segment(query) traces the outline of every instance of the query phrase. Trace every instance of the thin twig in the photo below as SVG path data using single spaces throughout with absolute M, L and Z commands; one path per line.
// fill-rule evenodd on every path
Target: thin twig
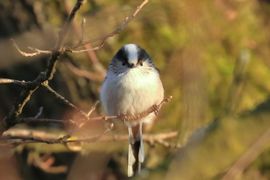
M 42 105 L 39 109 L 38 113 L 34 116 L 34 118 L 38 118 L 42 115 L 43 111 L 43 108 Z
M 69 123 L 75 124 L 78 128 L 80 128 L 87 124 L 88 122 L 103 121 L 105 122 L 117 120 L 122 121 L 131 121 L 135 123 L 141 119 L 154 112 L 157 113 L 165 103 L 168 103 L 172 98 L 172 96 L 163 99 L 160 104 L 152 106 L 144 112 L 133 115 L 126 115 L 108 116 L 104 116 L 90 117 L 90 116 L 94 110 L 95 110 L 98 103 L 97 101 L 91 108 L 89 112 L 85 112 L 81 110 L 52 89 L 49 90 L 54 93 L 54 95 L 61 99 L 64 102 L 71 107 L 78 111 L 85 119 L 84 121 L 78 124 L 79 123 L 74 122 L 71 120 L 59 120 L 55 119 L 39 118 L 18 118 L 17 121 L 19 123 L 58 123 L 62 124 Z
M 22 80 L 21 81 L 19 80 L 10 79 L 6 78 L 0 78 L 0 84 L 14 84 L 22 86 L 25 86 L 29 84 L 30 82 Z
M 84 39 L 85 31 L 86 18 L 83 17 L 83 18 L 81 22 L 81 36 L 78 44 L 82 43 Z M 74 23 L 75 25 L 75 20 Z
M 42 50 L 37 48 L 29 47 L 27 48 L 29 49 L 33 52 L 26 52 L 20 49 L 18 45 L 15 41 L 14 39 L 11 39 L 13 45 L 19 53 L 23 56 L 28 57 L 32 57 L 42 54 L 50 54 L 53 52 L 49 50 Z
M 78 127 L 83 127 L 89 121 L 109 121 L 120 120 L 124 122 L 127 121 L 132 121 L 132 123 L 139 123 L 140 120 L 145 117 L 154 112 L 154 113 L 158 113 L 158 112 L 164 104 L 169 102 L 172 98 L 172 96 L 170 96 L 168 97 L 163 99 L 160 104 L 156 105 L 154 105 L 145 111 L 144 112 L 132 115 L 122 114 L 114 116 L 106 116 L 90 117 L 85 121 L 78 125 Z
M 109 38 L 115 36 L 113 35 L 112 35 L 108 37 L 107 36 L 102 39 L 101 43 L 98 45 L 94 47 L 87 48 L 81 49 L 76 50 L 76 48 L 72 49 L 69 49 L 70 52 L 75 53 L 81 53 L 91 51 L 96 51 L 102 49 L 105 44 L 106 40 Z M 88 44 L 92 42 L 86 42 L 88 43 L 84 43 L 84 44 Z M 78 47 L 80 47 L 79 45 Z
M 139 114 L 133 115 L 104 116 L 97 117 L 91 118 L 89 117 L 91 113 L 87 113 L 81 110 L 76 106 L 54 90 L 48 85 L 49 82 L 53 77 L 55 73 L 57 62 L 60 56 L 68 51 L 72 51 L 65 47 L 64 44 L 66 36 L 70 29 L 71 23 L 75 16 L 77 12 L 80 8 L 84 0 L 77 0 L 74 6 L 66 20 L 61 30 L 59 31 L 58 38 L 55 44 L 54 50 L 51 51 L 28 47 L 28 48 L 34 52 L 30 53 L 24 52 L 20 49 L 14 40 L 12 40 L 15 47 L 23 56 L 29 57 L 34 56 L 38 54 L 50 54 L 47 65 L 46 69 L 39 73 L 39 74 L 34 80 L 29 82 L 13 80 L 9 79 L 1 79 L 3 84 L 11 83 L 16 84 L 23 85 L 23 89 L 19 97 L 7 116 L 1 123 L 0 130 L 0 135 L 7 129 L 13 126 L 17 123 L 26 122 L 26 119 L 18 118 L 22 112 L 25 106 L 29 101 L 32 97 L 33 93 L 42 86 L 44 86 L 58 98 L 64 102 L 71 107 L 77 110 L 87 120 L 82 124 L 79 125 L 82 126 L 89 120 L 95 121 L 100 120 L 106 121 L 119 119 L 125 121 L 138 121 L 142 118 L 153 112 L 157 113 L 161 107 L 165 102 L 168 102 L 171 97 L 163 100 L 159 105 L 155 105 L 151 107 L 146 111 Z M 107 35 L 102 38 L 99 46 L 94 48 L 98 49 L 103 46 L 103 45 L 107 39 L 114 36 L 122 31 L 127 25 L 130 21 L 134 19 L 141 10 L 148 2 L 148 0 L 144 0 L 136 9 L 130 16 L 126 17 L 122 23 L 113 31 Z M 90 42 L 86 42 L 86 43 L 79 46 L 78 47 L 84 46 Z M 53 122 L 52 121 L 56 122 L 55 120 L 51 120 L 47 119 L 47 121 Z M 45 122 L 43 121 L 35 121 L 38 122 Z
M 65 98 L 65 97 L 61 95 L 48 85 L 47 83 L 43 83 L 42 85 L 50 92 L 67 105 L 71 107 L 82 115 L 86 118 L 88 118 L 87 114 L 75 105 Z
M 47 154 L 43 155 L 43 157 L 39 157 L 42 155 L 35 153 L 35 154 L 31 156 L 31 154 L 28 156 L 28 160 L 27 160 L 30 165 L 30 163 L 44 171 L 44 172 L 52 174 L 65 173 L 67 170 L 67 166 L 61 165 L 53 166 L 54 162 L 55 164 L 55 159 L 54 157 Z
M 73 47 L 70 51 L 74 53 L 80 53 L 88 51 L 93 51 L 101 49 L 104 45 L 107 40 L 108 39 L 112 37 L 113 37 L 121 32 L 138 14 L 149 1 L 150 0 L 144 0 L 140 5 L 136 7 L 135 11 L 130 15 L 126 17 L 125 18 L 121 23 L 121 24 L 117 26 L 117 28 L 108 34 L 100 38 L 98 38 L 92 41 L 86 41 L 81 44 L 81 45 Z M 80 48 L 87 44 L 96 42 L 100 41 L 99 45 L 96 46 L 92 48 L 84 49 L 77 49 Z
M 16 124 L 16 120 L 18 117 L 22 112 L 26 104 L 31 98 L 34 92 L 46 81 L 50 81 L 53 77 L 55 72 L 58 59 L 64 52 L 63 50 L 64 40 L 70 28 L 71 21 L 73 20 L 77 12 L 80 8 L 83 2 L 83 0 L 77 0 L 71 12 L 67 18 L 63 27 L 60 31 L 56 42 L 55 47 L 50 56 L 47 66 L 45 70 L 39 73 L 35 80 L 34 80 L 22 90 L 21 94 L 6 118 L 5 118 L 1 124 L 1 125 L 5 127 L 0 127 L 0 134 L 2 134 L 4 130 L 9 128 L 15 125 Z
M 94 112 L 96 108 L 99 103 L 99 101 L 96 101 L 95 103 L 88 112 L 87 115 L 89 118 L 93 112 Z
M 235 179 L 261 154 L 266 147 L 266 146 L 269 147 L 269 145 L 268 143 L 270 139 L 270 129 L 269 129 L 263 133 L 247 150 L 229 169 L 223 177 L 222 180 L 228 180 Z
M 95 52 L 93 51 L 85 51 L 87 56 L 88 56 L 92 63 L 94 69 L 103 80 L 105 76 L 105 69 L 100 62 Z M 75 32 L 79 37 L 80 35 L 80 39 L 77 45 L 74 46 L 78 46 L 83 43 L 84 38 L 84 34 L 85 26 L 86 21 L 84 17 L 80 27 L 76 21 L 73 21 L 72 26 Z M 65 0 L 64 2 L 65 8 L 67 12 L 70 11 L 71 8 L 70 1 Z M 83 45 L 85 49 L 91 49 L 92 47 L 91 43 L 90 43 Z
M 97 135 L 89 137 L 80 138 L 76 137 L 64 138 L 62 138 L 66 136 L 53 135 L 52 133 L 42 132 L 35 130 L 18 130 L 14 129 L 13 132 L 9 133 L 8 131 L 4 133 L 4 136 L 0 138 L 0 142 L 3 143 L 38 143 L 59 144 L 63 144 L 79 142 L 90 143 L 96 142 L 98 139 L 98 142 L 119 141 L 124 141 L 128 140 L 128 135 L 108 135 L 104 136 L 104 134 L 107 134 L 109 130 L 105 130 L 104 133 Z M 165 132 L 167 133 L 148 134 L 144 134 L 143 137 L 145 142 L 151 145 L 156 144 L 158 144 L 168 148 L 169 147 L 173 147 L 178 148 L 179 146 L 168 145 L 170 144 L 168 143 L 163 143 L 167 141 L 165 140 L 171 139 L 177 137 L 178 132 Z
M 64 63 L 68 68 L 71 72 L 80 77 L 82 77 L 88 79 L 92 81 L 101 82 L 104 78 L 103 76 L 98 74 L 87 71 L 79 68 L 75 66 L 70 63 L 66 63 L 68 62 Z
M 56 123 L 63 124 L 69 121 L 56 119 L 43 118 L 29 117 L 27 118 L 19 118 L 17 119 L 17 123 L 46 123 L 44 124 L 49 123 Z
M 157 139 L 152 145 L 156 143 L 157 144 L 159 144 L 167 148 L 181 148 L 181 145 L 179 144 L 173 144 L 168 142 L 161 138 L 159 139 Z

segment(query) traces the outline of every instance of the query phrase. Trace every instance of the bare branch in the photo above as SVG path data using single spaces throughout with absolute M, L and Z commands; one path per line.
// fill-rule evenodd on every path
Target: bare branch
M 83 0 L 78 0 L 74 6 L 63 27 L 59 32 L 58 38 L 55 45 L 54 50 L 50 51 L 46 50 L 41 50 L 36 48 L 28 47 L 32 52 L 25 52 L 21 50 L 14 40 L 12 40 L 14 46 L 22 56 L 30 57 L 42 54 L 50 54 L 50 58 L 48 60 L 48 65 L 33 81 L 29 82 L 7 79 L 0 79 L 0 84 L 14 83 L 15 84 L 23 85 L 23 90 L 14 106 L 2 123 L 0 134 L 17 123 L 43 122 L 58 123 L 64 124 L 66 122 L 75 124 L 80 128 L 88 122 L 97 121 L 109 122 L 109 125 L 103 133 L 89 138 L 77 139 L 76 140 L 68 138 L 70 135 L 58 137 L 50 136 L 46 132 L 42 133 L 27 130 L 18 132 L 14 134 L 8 134 L 9 131 L 5 131 L 4 136 L 0 137 L 0 141 L 7 142 L 16 143 L 37 142 L 55 144 L 55 143 L 64 144 L 71 142 L 93 142 L 98 140 L 103 141 L 108 141 L 112 140 L 116 141 L 121 140 L 127 140 L 129 136 L 125 135 L 105 136 L 108 132 L 110 132 L 114 125 L 111 121 L 116 120 L 136 122 L 153 112 L 157 114 L 162 106 L 166 103 L 170 101 L 172 97 L 166 98 L 159 104 L 154 105 L 142 113 L 136 114 L 123 114 L 115 116 L 106 116 L 90 117 L 92 113 L 96 108 L 97 104 L 93 105 L 89 112 L 85 112 L 69 101 L 49 86 L 49 82 L 53 78 L 58 59 L 61 55 L 69 51 L 76 53 L 100 49 L 104 44 L 106 40 L 118 34 L 127 26 L 129 22 L 133 20 L 141 10 L 148 2 L 148 0 L 144 0 L 130 16 L 126 17 L 120 25 L 113 31 L 97 41 L 101 43 L 97 46 L 92 48 L 90 42 L 81 43 L 75 47 L 75 50 L 70 50 L 64 46 L 64 41 L 69 30 L 73 19 L 83 2 Z M 19 118 L 19 117 L 23 110 L 25 105 L 31 98 L 34 92 L 42 86 L 45 88 L 63 102 L 74 109 L 81 114 L 85 121 L 79 124 L 77 124 L 71 120 L 41 119 L 38 118 L 42 112 L 41 108 L 39 112 L 34 118 Z M 88 72 L 79 69 L 73 66 L 69 65 L 69 67 L 75 74 L 100 81 L 103 79 L 104 73 L 104 68 L 97 69 L 101 65 L 93 52 L 88 53 L 97 71 L 102 72 L 100 76 L 95 76 Z M 177 136 L 177 133 L 172 133 L 152 135 L 145 135 L 145 141 L 151 144 L 159 144 L 168 147 L 174 147 L 164 140 Z M 86 49 L 76 49 L 83 46 Z M 81 40 L 83 40 L 83 36 L 82 34 Z
M 91 108 L 87 114 L 87 115 L 89 118 L 94 111 L 99 103 L 99 101 L 96 101 L 95 103 Z
M 29 85 L 25 86 L 20 95 L 17 101 L 14 105 L 12 109 L 10 111 L 8 115 L 3 121 L 5 121 L 0 124 L 6 126 L 4 127 L 0 127 L 0 134 L 2 134 L 4 130 L 9 128 L 16 124 L 16 120 L 20 114 L 21 114 L 23 109 L 26 104 L 31 98 L 33 94 L 45 81 L 49 81 L 53 78 L 55 70 L 56 70 L 56 66 L 58 59 L 65 51 L 63 51 L 63 46 L 65 37 L 70 28 L 71 21 L 73 20 L 77 12 L 81 6 L 83 2 L 83 0 L 77 0 L 77 1 L 67 19 L 63 27 L 60 31 L 58 36 L 58 40 L 56 42 L 55 47 L 51 54 L 49 59 L 48 60 L 48 64 L 45 70 L 41 72 L 40 73 Z
M 39 109 L 38 113 L 36 114 L 34 118 L 38 118 L 42 115 L 43 111 L 43 107 L 41 106 Z
M 17 123 L 46 123 L 44 124 L 49 123 L 56 123 L 63 124 L 69 121 L 67 120 L 60 120 L 56 119 L 40 118 L 33 117 L 30 117 L 26 118 L 19 118 L 17 119 Z
M 104 136 L 111 131 L 114 126 L 115 125 L 111 122 L 104 131 L 103 133 L 87 138 L 75 139 L 68 135 L 54 135 L 51 133 L 44 132 L 36 130 L 18 129 L 14 129 L 3 132 L 3 136 L 0 140 L 3 143 L 37 143 L 60 144 L 64 144 L 72 142 L 84 142 L 107 141 L 120 141 L 129 139 L 127 135 L 122 135 Z M 128 121 L 137 121 L 142 118 L 153 112 L 157 113 L 164 104 L 170 101 L 172 97 L 164 98 L 164 100 L 160 104 L 156 105 L 141 113 L 134 115 L 105 116 L 90 117 L 91 113 L 95 110 L 98 102 L 94 104 L 88 113 L 82 112 L 84 114 L 85 120 L 83 123 L 78 124 L 73 122 L 79 129 L 83 126 L 88 122 L 99 121 L 103 120 L 104 122 L 109 121 L 117 120 Z M 145 141 L 151 145 L 158 144 L 168 148 L 177 148 L 181 146 L 177 145 L 173 145 L 167 142 L 166 140 L 177 136 L 177 132 L 173 132 L 169 133 L 164 133 L 152 135 L 144 135 Z M 18 118 L 16 123 L 58 123 L 62 124 L 67 123 L 71 123 L 70 119 L 66 121 L 65 120 L 47 119 L 39 119 L 35 118 Z M 72 108 L 78 108 L 68 101 L 48 86 L 45 86 L 59 98 L 63 98 L 61 100 L 69 104 Z
M 88 71 L 81 69 L 78 68 L 70 63 L 66 63 L 64 64 L 68 67 L 71 72 L 80 77 L 86 78 L 92 81 L 101 82 L 104 78 L 103 76 L 95 73 L 92 73 Z
M 26 52 L 20 49 L 18 45 L 15 41 L 16 40 L 12 39 L 11 40 L 13 44 L 13 45 L 19 53 L 23 56 L 28 57 L 32 57 L 42 54 L 50 54 L 53 52 L 48 50 L 43 50 L 31 47 L 29 47 L 27 48 L 33 51 L 31 52 Z
M 36 118 L 32 117 L 28 118 L 19 118 L 17 119 L 17 123 L 58 123 L 62 124 L 69 123 L 76 125 L 79 129 L 85 125 L 90 122 L 99 121 L 105 121 L 103 122 L 110 121 L 118 120 L 121 121 L 131 121 L 135 122 L 140 120 L 141 119 L 154 112 L 157 113 L 165 103 L 168 103 L 172 98 L 172 96 L 163 99 L 163 101 L 159 104 L 151 107 L 145 111 L 144 112 L 133 115 L 128 115 L 108 116 L 104 116 L 90 117 L 92 112 L 96 109 L 98 102 L 95 103 L 91 108 L 89 112 L 84 112 L 63 97 L 52 89 L 49 89 L 53 94 L 59 98 L 68 105 L 73 108 L 81 114 L 85 119 L 84 121 L 79 124 L 70 120 L 46 119 L 48 118 Z
M 153 112 L 157 114 L 158 112 L 164 104 L 169 102 L 172 98 L 172 96 L 163 99 L 160 104 L 152 106 L 144 112 L 133 115 L 128 115 L 108 116 L 104 116 L 90 117 L 92 113 L 96 108 L 98 102 L 95 103 L 88 112 L 85 112 L 81 110 L 62 96 L 55 91 L 47 85 L 45 87 L 51 92 L 58 98 L 68 105 L 73 108 L 81 114 L 85 120 L 83 122 L 79 123 L 75 121 L 71 120 L 59 120 L 55 119 L 39 118 L 32 117 L 28 118 L 18 118 L 16 123 L 52 123 L 67 124 L 69 123 L 76 126 L 75 130 L 68 132 L 71 134 L 78 131 L 85 125 L 90 122 L 99 121 L 104 121 L 104 123 L 109 121 L 110 123 L 109 128 L 108 126 L 103 135 L 107 133 L 107 129 L 109 132 L 113 127 L 114 125 L 112 121 L 116 120 L 124 122 L 127 121 L 131 121 L 134 123 L 145 117 L 151 113 L 153 113 Z M 157 142 L 163 145 L 163 146 L 167 146 L 169 145 L 162 141 Z
M 29 155 L 27 160 L 28 162 L 29 163 L 34 165 L 35 166 L 39 168 L 45 172 L 52 174 L 63 173 L 67 171 L 67 166 L 60 165 L 54 166 L 53 165 L 55 162 L 55 158 L 52 156 L 48 154 L 45 154 L 43 155 L 35 153 L 33 156 Z
M 102 78 L 102 80 L 105 76 L 106 71 L 100 62 L 95 52 L 91 51 L 85 51 L 87 56 L 88 56 L 92 63 L 94 69 Z M 85 18 L 84 17 L 80 26 L 76 21 L 73 21 L 72 26 L 75 32 L 79 37 L 80 35 L 80 39 L 76 46 L 74 47 L 81 45 L 84 39 L 85 22 Z M 70 1 L 63 1 L 66 3 L 64 3 L 66 11 L 70 11 L 71 8 Z M 82 46 L 86 49 L 91 49 L 92 47 L 91 43 L 89 43 Z
M 111 130 L 109 129 L 106 130 L 101 134 L 89 137 L 80 138 L 78 137 L 74 137 L 66 138 L 66 136 L 56 135 L 52 133 L 48 133 L 43 131 L 37 130 L 36 130 L 13 129 L 12 132 L 6 131 L 4 134 L 4 136 L 0 138 L 0 142 L 3 143 L 37 143 L 60 144 L 64 144 L 78 142 L 91 143 L 95 142 L 122 141 L 127 141 L 128 139 L 128 135 L 108 135 L 104 136 Z M 165 140 L 171 139 L 177 137 L 178 132 L 169 132 L 165 133 L 149 134 L 144 134 L 143 137 L 145 142 L 151 145 L 158 144 L 168 148 L 178 148 L 181 146 L 175 145 L 171 145 Z
M 80 49 L 77 50 L 76 48 L 74 49 L 69 49 L 70 52 L 75 53 L 81 53 L 91 51 L 96 51 L 102 48 L 103 48 L 104 44 L 105 46 L 105 41 L 109 38 L 115 36 L 113 35 L 109 37 L 104 37 L 104 39 L 102 39 L 101 43 L 98 45 L 94 47 L 92 47 L 92 46 L 88 48 Z M 88 43 L 84 43 L 84 44 L 88 44 L 92 42 L 86 42 Z M 80 47 L 79 45 L 78 47 Z
M 143 118 L 149 115 L 149 114 L 154 112 L 157 115 L 162 106 L 166 103 L 170 102 L 172 98 L 172 96 L 170 96 L 168 97 L 163 99 L 159 104 L 155 105 L 154 105 L 147 110 L 141 113 L 140 113 L 133 115 L 120 115 L 118 116 L 121 120 L 126 121 L 131 121 L 135 123 L 137 122 L 135 121 L 139 121 Z
M 56 44 L 55 49 L 59 50 L 63 48 L 62 47 L 64 40 L 66 37 L 66 36 L 70 29 L 71 23 L 73 20 L 77 12 L 80 8 L 84 1 L 85 0 L 77 0 L 76 4 L 75 4 L 66 20 L 64 25 L 62 29 L 59 31 L 58 40 Z
M 259 138 L 254 141 L 254 142 L 240 158 L 232 165 L 223 177 L 222 180 L 228 180 L 235 179 L 255 160 L 263 151 L 266 147 L 266 146 L 269 147 L 268 143 L 270 139 L 270 129 L 267 130 L 267 131 L 262 134 Z
M 167 148 L 181 148 L 182 146 L 181 145 L 176 143 L 177 144 L 173 144 L 166 141 L 162 138 L 158 139 L 157 138 L 156 142 L 155 142 L 152 144 L 156 143 L 161 145 Z
M 81 44 L 79 43 L 83 42 L 84 38 L 85 30 L 86 19 L 84 17 L 81 22 L 81 36 L 78 44 Z M 75 25 L 75 20 L 74 23 Z
M 28 49 L 40 54 L 50 54 L 53 52 L 50 50 L 44 50 L 36 48 L 29 46 L 27 47 Z
M 75 105 L 68 100 L 53 89 L 46 83 L 41 84 L 50 92 L 54 95 L 55 95 L 55 97 L 59 99 L 67 105 L 74 109 L 86 118 L 88 118 L 87 114 Z
M 144 112 L 132 115 L 120 114 L 122 115 L 112 116 L 106 116 L 90 117 L 88 118 L 80 124 L 79 123 L 78 127 L 82 127 L 90 121 L 112 121 L 116 120 L 127 121 L 131 121 L 134 123 L 139 122 L 141 119 L 154 112 L 157 114 L 158 112 L 164 104 L 170 102 L 170 101 L 172 98 L 172 96 L 170 96 L 168 97 L 163 99 L 160 104 L 156 105 L 154 105 L 145 111 Z
M 103 37 L 96 39 L 92 41 L 86 41 L 81 44 L 81 45 L 73 47 L 70 51 L 74 53 L 80 53 L 88 51 L 93 51 L 101 49 L 104 45 L 106 40 L 120 33 L 130 22 L 131 21 L 135 18 L 138 14 L 149 1 L 150 0 L 144 0 L 135 10 L 132 14 L 126 17 L 125 18 L 121 23 L 121 24 L 117 26 L 117 28 Z M 80 48 L 87 44 L 97 42 L 99 41 L 100 43 L 96 47 L 83 49 L 77 49 Z
M 0 84 L 14 84 L 22 86 L 25 86 L 29 84 L 30 82 L 22 80 L 23 81 L 11 79 L 5 78 L 0 78 Z

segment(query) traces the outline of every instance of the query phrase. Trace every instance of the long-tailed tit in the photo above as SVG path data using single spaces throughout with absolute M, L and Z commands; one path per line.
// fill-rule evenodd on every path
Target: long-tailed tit
M 163 86 L 159 76 L 159 73 L 147 52 L 136 44 L 125 44 L 114 56 L 110 65 L 109 66 L 106 78 L 102 86 L 101 93 L 101 102 L 105 112 L 109 115 L 135 115 L 144 112 L 154 105 L 158 104 L 163 100 L 164 94 Z M 144 160 L 144 153 L 142 129 L 143 123 L 150 123 L 155 117 L 155 113 L 151 113 L 137 122 L 125 122 L 128 128 L 129 139 L 128 154 L 128 176 L 132 176 L 141 171 L 141 164 Z

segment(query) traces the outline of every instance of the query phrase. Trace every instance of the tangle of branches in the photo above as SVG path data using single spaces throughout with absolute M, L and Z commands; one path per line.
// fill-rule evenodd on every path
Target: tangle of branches
M 139 114 L 133 115 L 103 116 L 91 117 L 92 112 L 96 110 L 97 103 L 92 106 L 88 112 L 82 110 L 74 104 L 61 95 L 50 86 L 50 82 L 53 78 L 55 74 L 57 63 L 62 55 L 66 53 L 79 53 L 92 51 L 101 49 L 108 39 L 120 33 L 139 13 L 148 2 L 148 0 L 144 0 L 134 11 L 131 15 L 126 17 L 117 28 L 110 33 L 93 41 L 86 41 L 80 40 L 80 43 L 70 48 L 65 45 L 65 39 L 73 24 L 72 25 L 74 18 L 85 0 L 77 0 L 70 12 L 61 30 L 59 31 L 58 38 L 53 49 L 51 50 L 43 50 L 31 47 L 28 47 L 31 52 L 26 52 L 21 49 L 14 40 L 12 40 L 14 46 L 21 55 L 27 57 L 36 56 L 42 54 L 48 54 L 50 55 L 48 59 L 46 68 L 38 74 L 34 80 L 30 81 L 22 81 L 4 78 L 0 78 L 0 84 L 13 84 L 21 86 L 22 90 L 17 100 L 7 115 L 0 123 L 0 133 L 1 137 L 0 139 L 1 143 L 29 143 L 38 142 L 54 144 L 56 143 L 65 144 L 71 142 L 92 142 L 96 140 L 104 141 L 123 140 L 127 140 L 127 135 L 107 136 L 103 136 L 113 128 L 114 120 L 127 121 L 139 121 L 141 118 L 153 113 L 157 114 L 163 105 L 171 100 L 172 97 L 165 98 L 160 104 L 154 105 L 145 111 Z M 33 123 L 31 122 L 40 123 L 38 122 L 47 123 L 59 123 L 63 124 L 68 123 L 74 125 L 78 129 L 82 128 L 86 123 L 95 121 L 103 121 L 110 124 L 103 133 L 93 137 L 73 140 L 69 138 L 72 134 L 71 132 L 64 136 L 60 137 L 49 137 L 46 133 L 41 136 L 35 134 L 35 133 L 27 131 L 19 131 L 14 134 L 9 134 L 7 130 L 15 125 L 19 123 Z M 63 120 L 39 118 L 41 111 L 34 117 L 20 117 L 26 104 L 30 101 L 34 93 L 41 88 L 45 88 L 58 99 L 79 113 L 83 117 L 84 121 L 79 123 L 72 120 Z M 166 147 L 173 147 L 166 140 L 177 136 L 177 132 L 168 132 L 170 133 L 151 134 L 146 134 L 144 138 L 150 145 L 155 143 L 160 144 Z M 94 42 L 99 42 L 99 44 L 94 47 L 88 45 Z M 73 72 L 82 74 L 82 71 L 69 67 L 75 71 Z M 91 76 L 91 74 L 83 72 L 83 75 Z M 93 58 L 93 54 L 88 55 Z M 95 61 L 97 63 L 96 58 Z

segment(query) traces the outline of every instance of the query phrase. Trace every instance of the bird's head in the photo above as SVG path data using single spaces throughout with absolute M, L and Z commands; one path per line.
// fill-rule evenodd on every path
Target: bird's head
M 114 72 L 120 73 L 125 72 L 130 70 L 139 69 L 145 69 L 145 70 L 154 68 L 154 65 L 151 59 L 151 58 L 146 51 L 142 48 L 135 44 L 126 44 L 116 53 L 112 61 L 112 62 L 111 66 Z

